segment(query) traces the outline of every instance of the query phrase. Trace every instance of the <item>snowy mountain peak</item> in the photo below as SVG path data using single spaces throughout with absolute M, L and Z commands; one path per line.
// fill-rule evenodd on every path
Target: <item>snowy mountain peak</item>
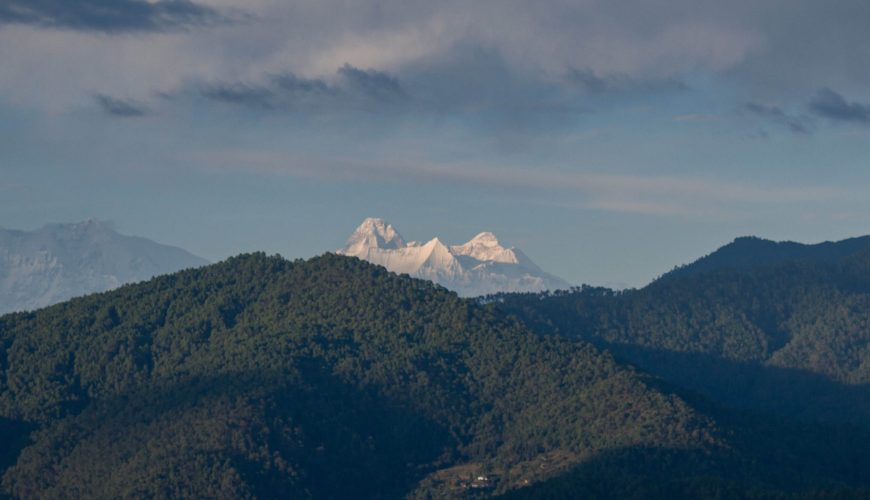
M 346 248 L 353 248 L 359 250 L 370 248 L 395 249 L 406 247 L 404 240 L 394 227 L 386 222 L 382 219 L 369 217 L 365 219 L 350 237 L 347 241 Z
M 451 246 L 445 245 L 437 236 L 424 243 L 414 241 L 406 243 L 394 227 L 381 219 L 367 218 L 354 232 L 343 249 L 337 250 L 339 254 L 357 257 L 385 267 L 391 271 L 433 281 L 455 291 L 464 296 L 474 296 L 507 291 L 538 291 L 549 289 L 567 288 L 570 284 L 544 272 L 519 250 L 502 246 L 492 232 L 482 232 L 464 244 Z
M 452 247 L 453 252 L 457 254 L 471 257 L 481 261 L 488 261 L 515 264 L 519 264 L 520 260 L 513 248 L 506 248 L 501 246 L 496 236 L 490 232 L 481 232 L 466 243 L 461 245 L 457 245 Z
M 487 245 L 491 246 L 500 244 L 495 234 L 491 232 L 485 231 L 478 234 L 468 242 L 470 243 L 474 242 L 479 243 L 483 245 Z

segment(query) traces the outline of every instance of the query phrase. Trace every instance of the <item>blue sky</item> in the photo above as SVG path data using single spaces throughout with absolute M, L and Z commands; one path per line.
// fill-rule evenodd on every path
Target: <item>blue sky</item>
M 120 231 L 178 245 L 214 261 L 242 251 L 263 250 L 301 258 L 336 249 L 365 216 L 379 216 L 393 223 L 409 239 L 439 238 L 457 244 L 486 229 L 522 249 L 545 269 L 576 283 L 640 285 L 743 234 L 812 242 L 870 234 L 870 5 L 862 1 L 634 1 L 309 1 L 0 0 L 0 226 L 25 229 L 94 217 L 113 221 Z

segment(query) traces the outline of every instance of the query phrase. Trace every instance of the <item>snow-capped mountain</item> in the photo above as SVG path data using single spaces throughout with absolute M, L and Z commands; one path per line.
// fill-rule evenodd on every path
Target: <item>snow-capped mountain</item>
M 51 224 L 34 231 L 24 231 L 0 229 L 0 314 L 13 311 L 30 310 L 50 305 L 73 297 L 112 289 L 126 283 L 144 280 L 160 274 L 170 273 L 185 268 L 205 265 L 207 261 L 178 248 L 162 245 L 144 238 L 121 235 L 113 230 L 107 222 L 91 221 L 73 224 Z
M 423 244 L 413 241 L 407 243 L 395 228 L 381 219 L 367 217 L 348 239 L 345 247 L 336 252 L 340 254 L 357 257 L 382 266 L 393 272 L 433 281 L 464 296 L 477 296 L 500 292 L 531 292 L 568 288 L 569 284 L 558 277 L 545 273 L 517 248 L 504 248 L 493 233 L 482 232 L 464 244 L 449 246 L 441 242 L 437 237 Z

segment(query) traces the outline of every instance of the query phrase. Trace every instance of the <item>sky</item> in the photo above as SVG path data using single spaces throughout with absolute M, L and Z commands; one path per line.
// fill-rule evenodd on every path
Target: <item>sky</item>
M 384 217 L 409 240 L 437 237 L 458 244 L 487 229 L 527 254 L 543 268 L 576 284 L 639 286 L 744 234 L 809 243 L 870 234 L 870 4 L 864 0 L 642 0 L 435 1 L 401 0 L 0 0 L 0 227 L 22 229 L 92 218 L 112 221 L 120 232 L 148 237 L 216 261 L 241 252 L 260 250 L 296 259 L 336 250 L 364 217 Z

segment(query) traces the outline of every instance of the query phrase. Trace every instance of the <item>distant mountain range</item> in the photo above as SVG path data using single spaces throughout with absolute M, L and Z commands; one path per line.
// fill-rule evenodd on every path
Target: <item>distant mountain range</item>
M 0 229 L 0 313 L 41 308 L 77 296 L 113 289 L 121 285 L 188 268 L 204 265 L 207 261 L 178 248 L 159 244 L 144 238 L 122 235 L 113 230 L 109 223 L 90 220 L 81 223 L 67 224 L 51 224 L 34 231 Z
M 503 247 L 492 232 L 482 232 L 464 244 L 447 246 L 436 237 L 425 243 L 407 242 L 392 225 L 379 218 L 366 218 L 348 239 L 345 247 L 336 252 L 342 255 L 353 256 L 385 267 L 390 271 L 432 281 L 457 292 L 461 296 L 477 296 L 501 292 L 536 292 L 546 290 L 564 289 L 570 286 L 566 281 L 543 271 L 519 249 Z

